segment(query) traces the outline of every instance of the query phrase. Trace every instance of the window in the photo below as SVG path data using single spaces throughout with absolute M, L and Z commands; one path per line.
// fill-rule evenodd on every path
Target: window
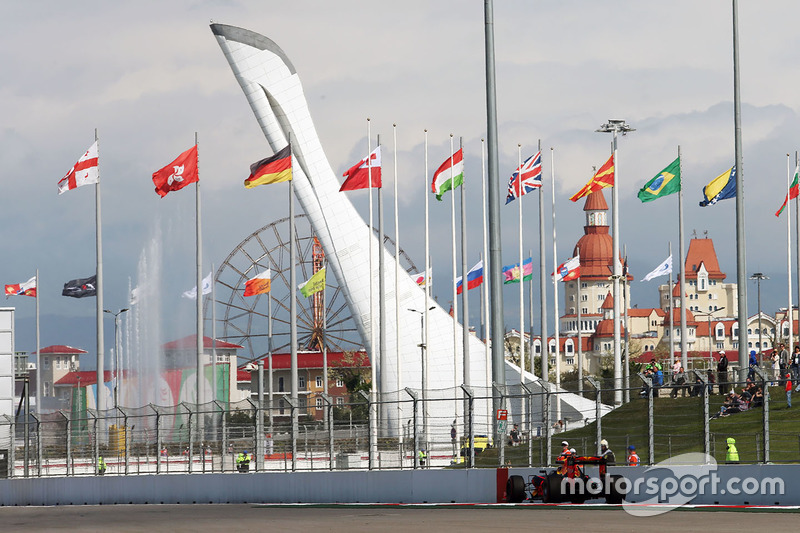
M 344 387 L 344 384 L 342 379 L 336 379 L 336 387 Z
M 319 388 L 323 388 L 323 380 L 322 376 L 316 376 L 316 387 Z
M 278 392 L 283 392 L 285 391 L 284 386 L 284 379 L 283 377 L 279 377 L 278 382 Z M 283 402 L 283 400 L 280 401 Z
M 538 341 L 534 343 L 534 351 L 536 354 L 540 354 L 541 352 L 541 345 Z
M 582 307 L 581 310 L 582 314 L 588 314 L 588 308 L 586 307 Z
M 716 344 L 716 348 L 719 349 L 724 349 L 724 342 L 717 342 Z
M 550 366 L 553 367 L 554 367 L 556 363 L 556 359 L 554 358 L 550 358 Z
M 302 376 L 298 376 L 298 386 L 299 390 L 305 390 L 306 388 L 306 381 L 305 376 L 300 375 Z
M 584 289 L 588 287 L 588 284 L 586 282 L 582 282 L 581 284 L 581 288 L 585 288 Z
M 48 357 L 44 357 L 43 360 L 43 368 L 48 369 L 50 368 L 50 358 Z
M 322 410 L 323 406 L 323 399 L 319 397 L 315 399 L 315 406 L 316 410 Z
M 336 400 L 336 405 L 339 406 L 343 406 L 344 404 L 344 398 L 342 397 L 337 397 Z
M 570 357 L 569 357 L 565 359 L 566 364 L 569 365 L 574 365 L 574 358 Z
M 605 296 L 601 294 L 597 296 L 597 300 L 599 301 L 603 301 L 605 300 Z
M 750 328 L 748 328 L 748 335 L 752 335 L 753 333 L 752 329 Z
M 573 353 L 574 349 L 574 347 L 572 343 L 570 342 L 565 345 L 565 349 L 566 353 Z
M 748 342 L 748 348 L 752 348 L 753 347 L 753 343 L 752 342 Z
M 59 356 L 55 358 L 55 368 L 57 369 L 61 369 L 61 361 L 62 361 L 60 356 Z
M 588 295 L 582 294 L 581 297 L 581 301 L 586 302 L 584 301 L 588 301 Z
M 285 415 L 285 403 L 284 399 L 280 399 L 279 404 L 279 414 L 283 415 L 284 413 Z
M 734 324 L 732 327 L 731 331 L 731 335 L 733 339 L 738 339 L 739 333 L 739 329 L 737 324 Z M 735 343 L 733 344 L 737 344 L 739 343 Z
M 43 396 L 48 397 L 46 396 L 50 396 L 50 390 L 51 384 L 48 382 L 44 382 L 43 384 L 44 388 L 44 392 Z

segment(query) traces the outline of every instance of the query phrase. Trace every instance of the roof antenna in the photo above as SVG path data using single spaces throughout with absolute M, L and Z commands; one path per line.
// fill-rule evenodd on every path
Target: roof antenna
M 708 236 L 708 231 L 706 230 L 702 233 L 704 233 L 704 238 L 706 238 L 707 240 Z
M 697 238 L 697 234 L 696 230 L 693 229 L 692 234 L 692 238 L 695 239 Z

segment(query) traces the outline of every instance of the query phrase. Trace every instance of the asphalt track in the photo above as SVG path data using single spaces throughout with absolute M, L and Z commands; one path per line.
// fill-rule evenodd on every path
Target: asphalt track
M 420 506 L 362 505 L 140 505 L 41 507 L 0 507 L 0 523 L 3 531 L 115 531 L 226 532 L 249 531 L 307 531 L 312 528 L 327 532 L 415 531 L 419 533 L 427 531 L 499 531 L 522 530 L 614 532 L 662 529 L 655 524 L 660 524 L 671 533 L 715 530 L 740 531 L 745 528 L 768 525 L 770 531 L 797 531 L 798 508 L 748 508 L 681 509 L 656 517 L 634 517 L 620 508 L 580 506 L 502 505 L 442 505 Z

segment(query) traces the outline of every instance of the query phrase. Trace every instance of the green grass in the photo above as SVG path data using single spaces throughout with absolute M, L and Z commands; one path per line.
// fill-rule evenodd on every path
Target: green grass
M 654 463 L 679 454 L 691 452 L 703 452 L 703 398 L 684 397 L 670 398 L 667 390 L 662 389 L 660 397 L 654 399 Z M 726 438 L 735 437 L 741 463 L 764 461 L 763 428 L 763 408 L 757 408 L 710 421 L 710 453 L 722 464 L 726 458 Z M 601 418 L 602 438 L 608 440 L 611 449 L 615 452 L 618 464 L 624 462 L 627 444 L 635 445 L 643 464 L 649 463 L 648 444 L 647 400 L 632 394 L 631 401 Z M 793 396 L 794 407 L 787 408 L 785 393 L 781 387 L 770 387 L 770 462 L 779 463 L 800 462 L 800 392 Z M 556 434 L 552 437 L 552 459 L 560 453 L 562 440 L 569 441 L 579 454 L 594 455 L 596 451 L 596 423 L 591 423 L 585 427 Z M 505 463 L 512 466 L 526 466 L 528 462 L 528 443 L 524 442 L 518 447 L 505 447 Z M 544 464 L 545 443 L 543 438 L 533 438 L 532 453 L 534 466 Z M 476 461 L 478 466 L 497 466 L 499 449 L 487 449 Z M 709 397 L 709 415 L 717 414 L 723 402 L 723 396 L 716 394 Z

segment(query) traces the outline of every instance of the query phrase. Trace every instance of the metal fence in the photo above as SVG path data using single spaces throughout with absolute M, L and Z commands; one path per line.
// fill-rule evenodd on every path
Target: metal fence
M 711 386 L 699 371 L 685 383 L 658 386 L 644 376 L 633 376 L 624 396 L 631 400 L 614 410 L 604 403 L 615 391 L 589 378 L 581 393 L 554 390 L 552 385 L 540 382 L 486 389 L 468 388 L 422 391 L 408 389 L 375 397 L 363 393 L 340 399 L 323 396 L 323 402 L 293 404 L 287 396 L 259 406 L 257 402 L 194 404 L 182 403 L 174 407 L 148 406 L 74 415 L 70 410 L 38 415 L 0 418 L 0 477 L 61 476 L 98 475 L 100 462 L 106 463 L 105 475 L 236 472 L 241 453 L 250 455 L 249 471 L 299 471 L 349 469 L 396 469 L 441 467 L 552 466 L 566 439 L 579 455 L 599 454 L 599 439 L 606 439 L 622 463 L 628 446 L 634 444 L 643 464 L 652 464 L 682 453 L 704 452 L 725 463 L 727 438 L 734 437 L 742 463 L 800 462 L 800 411 L 789 409 L 783 384 L 759 373 L 753 378 L 764 396 L 751 398 L 748 404 L 720 413 L 729 389 L 740 391 L 747 386 L 747 378 Z M 507 420 L 498 422 L 497 409 L 506 410 Z

